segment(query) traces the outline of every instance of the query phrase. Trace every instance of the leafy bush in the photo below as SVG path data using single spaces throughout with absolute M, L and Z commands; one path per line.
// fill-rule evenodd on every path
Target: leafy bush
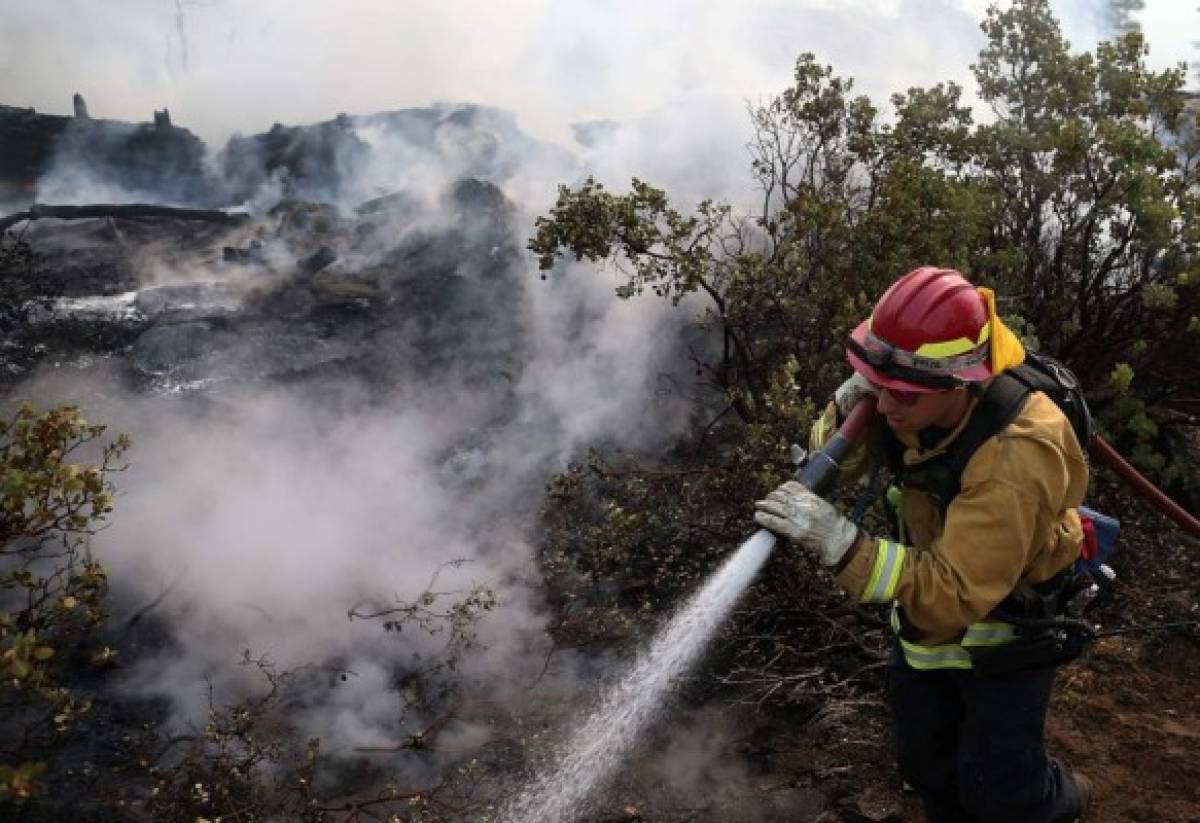
M 90 704 L 71 693 L 68 670 L 73 659 L 86 651 L 90 632 L 105 620 L 106 573 L 104 567 L 88 555 L 86 540 L 112 511 L 113 491 L 109 478 L 131 443 L 124 434 L 102 445 L 105 426 L 89 424 L 75 406 L 63 405 L 40 414 L 32 405 L 23 405 L 9 418 L 0 422 L 0 733 L 0 802 L 22 802 L 38 789 L 37 779 L 48 768 L 45 761 L 23 759 L 29 752 L 50 752 L 78 715 L 89 712 Z M 87 654 L 93 664 L 106 665 L 116 654 L 106 646 Z
M 638 179 L 628 195 L 613 194 L 591 178 L 576 189 L 565 187 L 529 244 L 547 269 L 562 255 L 614 263 L 626 280 L 616 291 L 624 298 L 650 289 L 675 301 L 695 293 L 707 300 L 707 320 L 724 339 L 704 371 L 747 422 L 755 419 L 772 373 L 791 357 L 798 361 L 809 397 L 822 398 L 844 368 L 839 348 L 844 335 L 892 280 L 920 264 L 954 265 L 978 283 L 997 287 L 1007 313 L 1022 316 L 1044 348 L 1077 368 L 1101 409 L 1110 403 L 1103 378 L 1124 359 L 1137 377 L 1136 393 L 1159 409 L 1187 400 L 1197 367 L 1190 357 L 1200 306 L 1196 186 L 1200 172 L 1199 110 L 1185 106 L 1183 69 L 1155 72 L 1145 67 L 1146 46 L 1137 32 L 1100 46 L 1095 54 L 1071 54 L 1045 0 L 1025 0 L 1002 12 L 992 8 L 983 27 L 989 41 L 973 70 L 993 119 L 976 125 L 955 83 L 893 95 L 894 122 L 883 121 L 872 103 L 808 53 L 797 61 L 794 87 L 753 112 L 752 171 L 763 191 L 761 214 L 742 216 L 706 200 L 688 217 L 671 205 L 665 193 Z
M 60 759 L 72 728 L 93 707 L 80 693 L 89 667 L 108 666 L 117 657 L 99 632 L 106 620 L 107 570 L 88 552 L 88 539 L 113 512 L 114 490 L 111 481 L 131 443 L 127 435 L 105 439 L 106 426 L 90 424 L 76 406 L 62 405 L 44 412 L 25 404 L 0 423 L 0 742 L 0 817 L 18 805 L 32 819 L 52 819 L 64 803 L 84 804 L 123 820 L 126 813 L 167 820 L 213 820 L 230 815 L 246 821 L 278 819 L 319 821 L 385 812 L 397 819 L 446 820 L 474 807 L 475 767 L 468 763 L 450 771 L 441 783 L 409 789 L 376 768 L 347 781 L 338 776 L 349 767 L 344 759 L 321 758 L 320 739 L 305 739 L 291 718 L 291 710 L 354 675 L 327 665 L 280 670 L 266 657 L 245 656 L 241 664 L 259 673 L 266 688 L 227 704 L 210 690 L 208 719 L 202 727 L 181 733 L 158 727 L 154 721 L 118 729 L 124 737 L 117 781 L 103 775 L 68 801 L 42 792 L 42 780 L 65 777 Z M 416 600 L 357 604 L 348 617 L 380 621 L 382 630 L 399 635 L 416 630 L 446 639 L 442 649 L 397 666 L 397 713 L 439 718 L 389 751 L 438 765 L 429 747 L 441 726 L 453 719 L 458 692 L 454 672 L 464 656 L 477 648 L 476 622 L 497 605 L 494 591 L 480 583 L 460 592 L 435 591 L 437 572 Z M 109 718 L 87 732 L 105 735 Z
M 813 411 L 848 373 L 842 341 L 891 281 L 919 265 L 948 265 L 999 292 L 1001 311 L 1027 339 L 1066 361 L 1081 376 L 1104 432 L 1130 449 L 1135 460 L 1166 482 L 1182 477 L 1187 458 L 1162 448 L 1162 432 L 1192 422 L 1200 365 L 1194 354 L 1200 322 L 1200 170 L 1199 107 L 1186 105 L 1182 68 L 1154 71 L 1145 66 L 1146 45 L 1136 31 L 1099 46 L 1094 54 L 1070 52 L 1046 0 L 1021 0 L 1004 9 L 992 8 L 982 26 L 988 41 L 972 69 L 991 117 L 977 124 L 954 82 L 893 94 L 891 119 L 810 54 L 798 58 L 793 86 L 753 112 L 752 171 L 762 190 L 759 213 L 738 216 L 730 207 L 705 200 L 689 215 L 647 182 L 635 180 L 629 194 L 615 194 L 591 178 L 576 188 L 564 186 L 528 244 L 546 270 L 561 257 L 610 263 L 622 277 L 616 293 L 625 298 L 646 292 L 705 308 L 700 323 L 712 332 L 713 346 L 696 353 L 718 423 L 698 431 L 663 466 L 643 467 L 596 455 L 557 478 L 549 490 L 547 578 L 571 582 L 558 594 L 563 626 L 583 601 L 609 614 L 608 626 L 685 590 L 750 528 L 750 502 L 787 475 L 783 444 L 803 438 Z

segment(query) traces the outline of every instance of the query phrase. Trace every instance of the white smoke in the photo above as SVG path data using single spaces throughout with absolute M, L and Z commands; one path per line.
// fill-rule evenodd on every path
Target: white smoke
M 168 106 L 176 123 L 192 124 L 205 139 L 222 141 L 233 131 L 264 131 L 273 122 L 298 123 L 326 119 L 336 112 L 363 113 L 445 100 L 477 102 L 515 111 L 525 129 L 542 138 L 564 139 L 569 123 L 604 118 L 640 118 L 676 101 L 716 94 L 734 103 L 777 88 L 801 49 L 821 52 L 884 93 L 966 67 L 958 46 L 971 38 L 979 0 L 818 0 L 784 4 L 763 0 L 696 4 L 677 0 L 653 4 L 535 0 L 488 4 L 458 0 L 433 4 L 363 0 L 345 8 L 311 0 L 242 4 L 227 0 L 178 4 L 164 0 L 125 0 L 93 8 L 64 0 L 18 2 L 8 4 L 0 53 L 0 100 L 61 112 L 77 90 L 87 99 L 93 116 L 146 121 L 151 110 Z M 920 42 L 937 44 L 937 48 L 914 48 Z
M 389 397 L 349 379 L 290 389 L 213 384 L 209 396 L 128 396 L 114 389 L 123 377 L 104 368 L 77 382 L 68 371 L 51 371 L 20 390 L 46 401 L 79 401 L 91 415 L 135 436 L 133 466 L 118 479 L 123 493 L 115 523 L 95 540 L 95 552 L 109 565 L 118 597 L 118 623 L 153 601 L 153 615 L 171 627 L 172 645 L 139 658 L 125 680 L 134 693 L 170 698 L 177 722 L 200 722 L 208 705 L 210 683 L 222 701 L 254 686 L 253 671 L 236 665 L 243 652 L 267 655 L 280 670 L 309 665 L 338 667 L 351 673 L 333 689 L 311 697 L 300 722 L 332 752 L 386 744 L 428 719 L 405 716 L 395 687 L 417 654 L 435 661 L 446 635 L 427 636 L 411 625 L 402 637 L 383 633 L 379 621 L 348 620 L 347 612 L 359 603 L 369 612 L 416 600 L 434 578 L 448 600 L 480 583 L 497 591 L 499 607 L 476 627 L 482 647 L 463 662 L 465 674 L 486 675 L 496 691 L 517 692 L 545 659 L 544 627 L 531 543 L 545 480 L 593 442 L 650 450 L 683 431 L 691 404 L 677 389 L 664 390 L 662 376 L 679 369 L 677 328 L 690 315 L 656 301 L 616 301 L 611 290 L 620 280 L 581 265 L 541 281 L 525 256 L 514 280 L 501 278 L 485 324 L 517 327 L 523 359 L 514 373 L 471 383 L 453 362 L 443 374 L 421 365 L 407 322 L 384 337 L 402 384 Z M 447 207 L 446 189 L 465 174 L 488 173 L 517 199 L 509 241 L 519 249 L 557 182 L 582 177 L 586 165 L 568 153 L 526 139 L 501 111 L 479 110 L 460 128 L 448 108 L 431 144 L 367 117 L 355 123 L 355 135 L 372 148 L 368 160 L 340 183 L 341 216 L 369 197 L 399 193 L 407 205 L 364 241 L 342 239 L 336 266 L 342 274 L 379 266 L 404 239 L 454 230 L 485 236 L 491 227 L 473 224 Z M 264 279 L 262 271 L 223 267 L 206 248 L 178 249 L 146 232 L 133 253 L 140 286 L 220 283 L 236 295 Z M 132 192 L 94 184 L 83 152 L 61 151 L 51 175 L 39 182 L 72 201 L 122 199 Z M 306 251 L 303 232 L 267 233 L 262 247 L 278 284 Z M 255 196 L 268 209 L 280 180 L 271 178 Z M 244 229 L 221 242 L 242 244 L 258 232 Z M 464 324 L 453 333 L 469 338 L 481 332 Z M 412 276 L 393 263 L 385 276 Z
M 336 667 L 351 672 L 292 718 L 333 753 L 395 741 L 430 719 L 405 715 L 395 686 L 417 654 L 432 662 L 446 641 L 446 632 L 431 636 L 410 625 L 401 635 L 384 633 L 378 620 L 348 620 L 347 611 L 360 604 L 369 612 L 416 600 L 435 577 L 439 608 L 480 583 L 497 591 L 499 606 L 476 626 L 482 646 L 464 661 L 465 676 L 486 676 L 495 690 L 517 693 L 545 661 L 546 641 L 531 544 L 545 480 L 595 441 L 650 450 L 681 432 L 691 407 L 677 391 L 663 391 L 660 376 L 679 367 L 677 329 L 688 315 L 657 301 L 616 301 L 613 276 L 578 270 L 540 281 L 528 257 L 517 281 L 499 280 L 496 287 L 517 290 L 515 301 L 498 294 L 493 312 L 515 311 L 517 318 L 495 316 L 487 322 L 519 325 L 524 359 L 516 374 L 466 384 L 455 365 L 443 374 L 411 362 L 405 328 L 391 336 L 402 384 L 387 396 L 352 380 L 322 380 L 313 388 L 217 387 L 205 395 L 131 396 L 120 390 L 123 375 L 107 366 L 47 371 L 16 393 L 50 402 L 79 402 L 93 418 L 135 435 L 131 469 L 116 478 L 122 493 L 112 525 L 94 539 L 94 553 L 110 567 L 119 624 L 162 596 L 150 613 L 171 627 L 172 645 L 140 654 L 124 680 L 133 693 L 170 698 L 177 723 L 202 723 L 212 685 L 220 702 L 260 684 L 237 662 L 243 653 L 266 654 L 280 670 L 311 665 Z M 229 268 L 206 262 L 207 251 L 166 250 L 155 244 L 140 254 L 143 283 L 231 282 Z M 434 157 L 420 157 L 418 226 L 432 232 L 449 216 L 435 207 L 434 188 L 448 185 L 462 168 L 453 155 L 439 170 Z M 411 152 L 388 153 L 385 148 L 370 168 L 376 173 L 389 163 L 398 181 Z M 375 260 L 369 247 L 338 263 L 349 268 Z M 525 212 L 513 230 L 528 232 L 532 215 Z M 414 229 L 398 225 L 389 243 Z

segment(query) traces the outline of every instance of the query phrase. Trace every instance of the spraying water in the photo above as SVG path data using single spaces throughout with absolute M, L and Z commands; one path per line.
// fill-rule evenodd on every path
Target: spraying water
M 745 542 L 708 581 L 701 590 L 674 615 L 627 674 L 606 692 L 597 710 L 569 740 L 562 758 L 503 808 L 499 817 L 501 823 L 572 823 L 588 809 L 590 795 L 610 777 L 681 675 L 695 660 L 773 550 L 776 540 L 772 533 L 761 529 Z M 873 395 L 860 399 L 839 429 L 820 451 L 810 454 L 797 473 L 796 480 L 819 495 L 832 486 L 843 459 L 863 435 L 875 415 L 876 400 Z
M 569 739 L 562 758 L 509 803 L 500 814 L 502 823 L 572 823 L 588 808 L 590 795 L 611 777 L 642 730 L 650 722 L 682 673 L 692 664 L 757 573 L 775 545 L 775 536 L 763 529 L 744 542 L 693 598 L 682 606 L 635 663 L 630 671 L 607 691 L 595 712 Z

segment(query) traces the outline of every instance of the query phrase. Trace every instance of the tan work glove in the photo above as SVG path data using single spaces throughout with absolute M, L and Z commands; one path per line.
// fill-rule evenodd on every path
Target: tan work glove
M 846 419 L 855 406 L 864 396 L 877 395 L 877 389 L 861 374 L 855 372 L 835 390 L 832 402 L 837 414 L 827 406 L 824 412 L 817 417 L 810 432 L 809 441 L 809 450 L 816 451 L 823 448 L 842 422 Z
M 793 479 L 785 483 L 768 495 L 766 499 L 756 502 L 755 521 L 761 526 L 785 537 L 817 554 L 821 563 L 827 566 L 836 566 L 855 542 L 858 534 L 858 527 L 838 512 L 835 507 Z
M 878 395 L 878 390 L 865 377 L 858 372 L 854 372 L 851 377 L 846 380 L 834 391 L 834 402 L 837 407 L 840 420 L 844 420 L 863 397 L 870 395 Z

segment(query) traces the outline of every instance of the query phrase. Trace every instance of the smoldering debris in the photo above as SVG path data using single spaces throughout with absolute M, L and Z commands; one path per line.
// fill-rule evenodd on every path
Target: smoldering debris
M 291 670 L 287 726 L 299 741 L 319 736 L 325 756 L 354 759 L 361 748 L 396 746 L 451 712 L 450 693 L 488 700 L 488 711 L 457 709 L 438 734 L 438 750 L 400 747 L 407 757 L 387 773 L 422 780 L 495 736 L 488 720 L 525 702 L 547 655 L 531 542 L 545 477 L 594 439 L 648 448 L 682 427 L 687 402 L 656 392 L 659 363 L 676 343 L 664 306 L 614 302 L 609 284 L 576 278 L 541 283 L 522 249 L 530 214 L 502 188 L 536 148 L 506 116 L 474 106 L 342 119 L 315 131 L 280 128 L 204 169 L 223 169 L 225 190 L 251 201 L 250 217 L 234 225 L 107 217 L 68 223 L 39 219 L 21 237 L 37 251 L 20 272 L 21 289 L 0 302 L 0 320 L 7 332 L 0 381 L 8 398 L 80 402 L 90 417 L 133 434 L 136 444 L 112 526 L 94 538 L 92 550 L 111 570 L 115 625 L 130 627 L 116 685 L 123 697 L 166 701 L 166 728 L 202 725 L 209 712 L 269 687 L 263 678 Z M 36 185 L 85 180 L 75 197 L 120 193 L 127 177 L 117 165 L 89 165 L 87 146 L 73 141 Z M 359 602 L 412 617 L 388 632 L 378 620 L 345 619 Z M 544 684 L 575 675 L 558 670 L 543 675 Z M 239 163 L 260 171 L 232 180 Z M 180 187 L 167 185 L 159 200 L 177 198 Z
M 400 192 L 429 193 L 451 180 L 474 177 L 500 184 L 533 162 L 549 161 L 560 167 L 564 160 L 563 151 L 525 136 L 510 113 L 478 105 L 443 105 L 354 116 L 345 114 L 308 126 L 275 125 L 263 134 L 231 137 L 223 147 L 212 153 L 201 139 L 157 113 L 153 123 L 130 123 L 91 116 L 67 117 L 0 105 L 0 202 L 23 206 L 32 201 L 69 204 L 145 202 L 199 208 L 268 208 L 283 199 L 334 203 L 348 210 L 360 205 L 369 209 Z
M 524 264 L 511 220 L 513 209 L 499 189 L 483 181 L 459 181 L 435 205 L 435 219 L 410 222 L 382 219 L 377 212 L 343 218 L 335 208 L 307 201 L 284 201 L 262 216 L 220 235 L 169 219 L 159 222 L 156 238 L 132 243 L 122 220 L 115 221 L 116 233 L 96 233 L 60 246 L 65 229 L 34 226 L 28 238 L 44 250 L 40 268 L 58 275 L 26 284 L 42 291 L 12 309 L 12 331 L 27 351 L 40 351 L 40 362 L 69 361 L 83 353 L 109 355 L 128 350 L 133 374 L 169 391 L 216 382 L 299 376 L 326 366 L 347 369 L 380 384 L 453 364 L 462 379 L 490 381 L 490 375 L 520 372 Z M 60 290 L 64 275 L 81 265 L 104 267 L 90 277 L 94 293 L 80 296 L 78 282 Z M 9 381 L 36 365 L 28 359 L 8 364 Z M 229 254 L 230 248 L 252 249 L 245 254 Z
M 0 218 L 0 231 L 4 231 L 22 222 L 46 218 L 65 219 L 116 218 L 134 219 L 145 218 L 165 218 L 179 220 L 195 220 L 228 224 L 236 224 L 245 219 L 248 215 L 217 210 L 193 209 L 144 204 L 103 204 L 87 206 L 73 206 L 51 205 L 35 203 L 26 210 Z

